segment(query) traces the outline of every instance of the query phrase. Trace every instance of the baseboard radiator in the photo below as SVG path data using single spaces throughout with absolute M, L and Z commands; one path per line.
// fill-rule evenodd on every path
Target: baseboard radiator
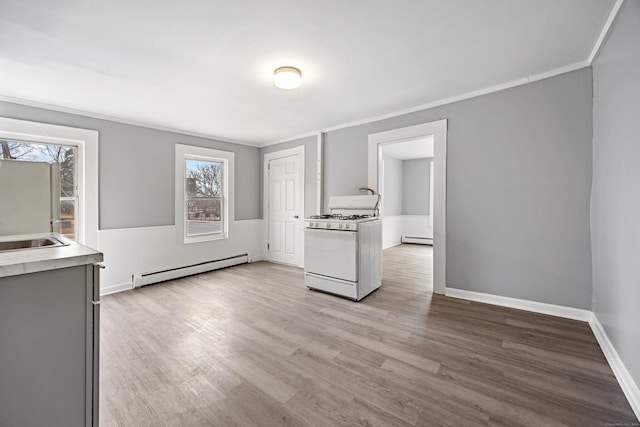
M 429 245 L 433 245 L 433 238 L 421 237 L 401 236 L 401 242 L 404 243 L 422 244 Z
M 215 260 L 203 262 L 191 265 L 164 270 L 151 272 L 134 274 L 132 278 L 134 288 L 135 288 L 174 279 L 228 267 L 241 264 L 248 263 L 248 253 L 236 256 Z

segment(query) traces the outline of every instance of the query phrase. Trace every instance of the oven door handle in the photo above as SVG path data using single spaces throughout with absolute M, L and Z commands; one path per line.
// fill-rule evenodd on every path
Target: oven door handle
M 349 234 L 355 237 L 357 235 L 357 231 L 353 230 L 343 229 L 332 229 L 318 228 L 314 228 L 306 227 L 304 232 L 311 234 L 315 234 L 320 233 L 321 236 L 325 235 L 325 233 L 331 233 L 344 235 Z

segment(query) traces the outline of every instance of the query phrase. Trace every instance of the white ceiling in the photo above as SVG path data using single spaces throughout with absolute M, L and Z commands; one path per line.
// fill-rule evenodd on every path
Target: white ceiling
M 433 135 L 428 137 L 404 142 L 383 145 L 383 154 L 389 156 L 402 160 L 406 160 L 426 158 L 430 158 L 434 156 L 433 152 L 434 150 L 434 139 Z
M 227 0 L 106 0 L 0 0 L 0 95 L 5 99 L 15 98 L 258 145 L 260 145 L 416 107 L 463 94 L 564 67 L 586 65 L 611 10 L 615 0 L 421 0 L 393 2 L 386 0 Z M 297 66 L 303 73 L 302 88 L 285 92 L 272 86 L 272 70 L 283 65 Z

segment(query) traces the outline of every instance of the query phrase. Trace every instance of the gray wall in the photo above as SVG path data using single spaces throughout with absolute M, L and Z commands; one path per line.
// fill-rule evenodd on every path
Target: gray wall
M 593 113 L 594 127 L 593 150 L 594 161 L 591 221 L 594 290 L 593 309 L 636 384 L 640 384 L 640 312 L 637 307 L 640 302 L 640 193 L 640 168 L 637 163 L 640 158 L 640 79 L 640 50 L 637 45 L 640 38 L 640 1 L 628 1 L 623 4 L 612 33 L 593 65 L 594 85 L 594 106 Z
M 300 146 L 305 146 L 305 204 L 304 202 L 305 209 L 304 216 L 305 218 L 315 214 L 316 210 L 317 188 L 317 138 L 316 135 L 280 144 L 264 147 L 260 149 L 259 175 L 262 184 L 264 163 L 264 154 Z M 260 217 L 263 218 L 263 194 L 261 185 L 259 204 Z
M 403 161 L 403 202 L 402 213 L 405 215 L 429 215 L 430 175 L 431 158 L 426 159 L 412 159 Z
M 355 187 L 367 185 L 368 134 L 448 118 L 447 196 L 447 286 L 462 289 L 586 309 L 591 307 L 592 287 L 589 215 L 592 163 L 592 76 L 590 67 L 518 87 L 438 107 L 366 124 L 333 131 L 326 134 L 324 151 L 325 203 L 331 195 L 359 194 Z
M 71 114 L 5 102 L 0 102 L 0 116 L 10 118 L 96 130 L 99 134 L 99 201 L 100 229 L 110 229 L 170 225 L 174 224 L 175 172 L 175 153 L 174 148 L 176 143 L 213 148 L 235 152 L 235 220 L 259 218 L 259 149 L 252 147 L 201 138 Z
M 402 215 L 403 199 L 403 161 L 396 158 L 385 155 L 383 156 L 384 166 L 384 182 L 383 191 L 381 192 L 383 204 L 383 212 L 384 216 L 389 216 Z
M 591 149 L 592 131 L 592 82 L 590 68 L 578 71 L 451 105 L 447 110 L 450 120 L 448 137 L 447 200 L 447 285 L 469 290 L 585 309 L 590 309 L 592 291 L 589 222 L 589 207 L 592 165 Z

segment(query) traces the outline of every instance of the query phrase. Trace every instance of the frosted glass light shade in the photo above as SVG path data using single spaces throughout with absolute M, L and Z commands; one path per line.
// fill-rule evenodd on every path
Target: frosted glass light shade
M 279 88 L 288 90 L 296 88 L 300 86 L 301 80 L 301 74 L 300 70 L 294 67 L 286 66 L 277 68 L 274 72 L 274 85 Z

